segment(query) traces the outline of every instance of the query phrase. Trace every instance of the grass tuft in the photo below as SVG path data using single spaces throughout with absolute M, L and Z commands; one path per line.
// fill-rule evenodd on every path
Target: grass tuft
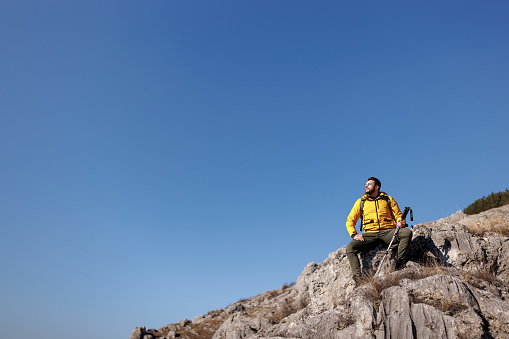
M 371 287 L 364 290 L 364 296 L 369 300 L 373 302 L 373 306 L 377 309 L 379 307 L 382 300 L 382 293 L 384 290 L 394 286 L 399 286 L 401 281 L 405 279 L 412 280 L 417 280 L 429 277 L 434 275 L 447 273 L 446 268 L 440 260 L 432 257 L 425 257 L 422 263 L 422 266 L 417 269 L 407 269 L 395 272 L 383 277 L 375 278 L 373 272 L 362 276 L 360 284 L 363 285 L 368 285 Z
M 477 288 L 482 289 L 486 289 L 486 284 L 491 285 L 497 286 L 501 286 L 502 282 L 497 278 L 495 265 L 489 265 L 484 264 L 476 269 L 464 272 L 461 277 L 464 281 Z
M 484 220 L 477 222 L 472 225 L 466 225 L 467 231 L 476 236 L 482 237 L 489 233 L 495 233 L 501 235 L 505 237 L 509 237 L 509 221 L 500 217 L 495 217 L 491 218 L 488 218 Z
M 412 303 L 416 304 L 420 303 L 429 305 L 440 310 L 447 315 L 452 316 L 459 313 L 469 307 L 467 305 L 459 301 L 449 299 L 442 296 L 434 295 L 428 295 L 420 294 L 414 291 L 409 293 L 409 297 Z

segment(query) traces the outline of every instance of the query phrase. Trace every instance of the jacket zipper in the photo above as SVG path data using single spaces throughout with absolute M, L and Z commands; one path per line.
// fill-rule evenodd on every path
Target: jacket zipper
M 378 200 L 375 200 L 375 207 L 378 224 L 379 230 L 379 233 L 381 229 L 380 226 L 380 222 L 378 212 Z

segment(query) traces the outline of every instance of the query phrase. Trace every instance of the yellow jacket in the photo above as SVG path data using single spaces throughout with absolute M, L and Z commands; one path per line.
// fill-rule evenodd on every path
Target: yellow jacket
M 375 199 L 366 194 L 361 198 L 356 201 L 347 219 L 346 224 L 347 230 L 352 238 L 357 232 L 355 226 L 361 215 L 360 205 L 363 197 L 364 199 L 362 227 L 365 232 L 376 232 L 387 229 L 395 228 L 397 221 L 401 220 L 402 214 L 396 201 L 390 196 L 383 192 L 381 192 Z M 388 197 L 391 201 L 390 206 L 384 197 Z

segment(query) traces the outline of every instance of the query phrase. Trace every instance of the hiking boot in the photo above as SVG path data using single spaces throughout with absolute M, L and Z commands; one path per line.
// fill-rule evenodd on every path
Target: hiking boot
M 354 284 L 356 288 L 357 287 L 361 285 L 362 280 L 360 275 L 353 275 L 352 278 L 354 280 Z
M 396 260 L 395 271 L 401 270 L 401 269 L 405 268 L 405 266 L 406 262 L 403 260 Z

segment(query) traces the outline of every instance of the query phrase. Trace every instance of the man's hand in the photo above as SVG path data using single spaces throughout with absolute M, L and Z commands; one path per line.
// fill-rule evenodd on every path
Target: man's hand
M 406 227 L 406 221 L 404 220 L 400 220 L 397 224 L 398 229 L 399 228 L 404 227 Z
M 363 235 L 358 233 L 353 237 L 354 240 L 363 241 L 364 241 Z

